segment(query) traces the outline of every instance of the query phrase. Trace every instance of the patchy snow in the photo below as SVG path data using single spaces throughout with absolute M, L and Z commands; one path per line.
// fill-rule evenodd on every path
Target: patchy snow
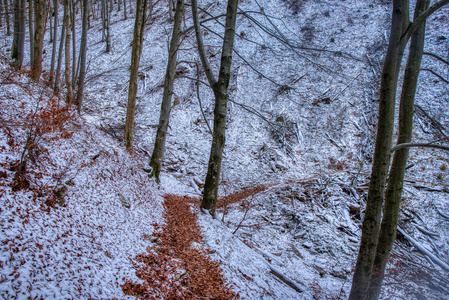
M 241 0 L 239 8 L 248 15 L 239 14 L 232 70 L 227 135 L 219 195 L 226 197 L 241 189 L 264 185 L 269 188 L 218 211 L 218 221 L 199 214 L 207 247 L 216 251 L 210 256 L 221 264 L 226 276 L 244 299 L 338 299 L 347 297 L 357 252 L 375 134 L 379 78 L 388 37 L 391 8 L 387 1 L 296 1 L 298 6 L 289 6 L 293 1 Z M 198 105 L 195 82 L 197 68 L 191 62 L 200 62 L 195 50 L 194 32 L 190 31 L 183 40 L 179 56 L 181 73 L 175 84 L 174 96 L 180 103 L 172 108 L 163 173 L 160 187 L 151 182 L 141 170 L 151 152 L 158 120 L 171 26 L 164 1 L 154 7 L 146 29 L 141 61 L 136 116 L 136 152 L 130 156 L 115 137 L 122 137 L 125 119 L 134 18 L 123 19 L 123 11 L 111 13 L 112 52 L 106 54 L 99 19 L 93 19 L 89 31 L 86 97 L 82 116 L 71 118 L 63 128 L 71 137 L 52 139 L 56 133 L 50 132 L 37 143 L 41 150 L 36 163 L 29 162 L 28 168 L 42 175 L 42 179 L 30 172 L 31 190 L 12 192 L 10 185 L 16 172 L 9 170 L 11 163 L 19 160 L 30 129 L 30 113 L 43 106 L 51 95 L 46 88 L 31 84 L 25 75 L 13 77 L 15 84 L 1 82 L 1 123 L 15 129 L 10 133 L 16 144 L 9 143 L 8 131 L 2 129 L 0 142 L 1 184 L 0 295 L 6 298 L 36 297 L 51 298 L 125 298 L 120 286 L 127 279 L 138 281 L 130 259 L 146 251 L 154 223 L 162 224 L 162 193 L 199 196 L 206 172 L 211 138 L 205 122 L 213 123 L 213 95 L 209 87 L 201 83 L 200 92 L 206 122 Z M 449 264 L 448 220 L 441 215 L 449 215 L 449 155 L 441 150 L 411 149 L 400 226 L 444 261 Z M 448 297 L 443 278 L 448 275 L 427 261 L 403 238 L 396 245 L 382 297 L 404 299 L 424 297 L 434 299 Z M 421 72 L 416 102 L 428 115 L 416 111 L 414 141 L 432 141 L 448 135 L 449 113 L 449 86 L 429 72 Z M 428 20 L 425 50 L 447 59 L 449 50 L 449 7 L 444 7 Z M 205 22 L 204 37 L 214 70 L 218 70 L 220 38 L 224 29 L 217 21 Z M 47 208 L 42 199 L 50 195 L 35 195 L 33 191 L 52 191 L 67 188 L 65 207 Z M 423 68 L 432 69 L 448 80 L 449 67 L 429 56 L 423 56 Z M 305 292 L 299 293 L 272 274 L 267 263 L 304 288 Z M 198 1 L 212 16 L 225 12 L 225 2 Z M 12 39 L 0 27 L 2 57 L 9 55 Z M 49 70 L 51 45 L 45 42 L 44 69 Z M 192 25 L 190 7 L 186 6 L 185 29 Z M 0 67 L 4 79 L 11 71 L 3 60 Z M 429 238 L 418 226 L 439 235 Z M 77 39 L 81 37 L 79 19 L 76 25 Z M 29 68 L 27 45 L 24 67 Z M 261 14 L 259 4 L 270 19 Z

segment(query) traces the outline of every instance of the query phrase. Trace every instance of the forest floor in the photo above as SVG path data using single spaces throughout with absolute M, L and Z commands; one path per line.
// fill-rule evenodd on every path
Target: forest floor
M 208 298 L 211 292 L 225 299 L 236 297 L 243 299 L 345 299 L 348 295 L 361 233 L 361 222 L 366 202 L 376 125 L 378 87 L 383 58 L 387 45 L 391 8 L 388 1 L 288 1 L 241 1 L 240 8 L 248 14 L 239 16 L 235 47 L 238 54 L 233 59 L 225 152 L 216 220 L 199 210 L 211 139 L 206 125 L 213 119 L 213 95 L 207 86 L 195 87 L 196 65 L 187 62 L 197 62 L 194 33 L 187 32 L 180 50 L 175 91 L 160 186 L 153 182 L 142 169 L 147 167 L 156 131 L 171 23 L 163 0 L 155 6 L 146 28 L 139 75 L 134 152 L 125 151 L 122 138 L 125 118 L 133 26 L 133 17 L 123 20 L 121 12 L 113 11 L 111 26 L 112 51 L 106 54 L 99 16 L 92 19 L 88 44 L 88 76 L 84 106 L 80 114 L 64 103 L 64 94 L 55 96 L 45 80 L 49 67 L 51 43 L 44 43 L 44 75 L 41 82 L 32 82 L 29 77 L 29 53 L 25 54 L 24 71 L 9 68 L 12 36 L 7 36 L 3 26 L 0 33 L 0 299 L 120 299 L 185 297 Z M 406 235 L 398 234 L 387 269 L 382 299 L 445 299 L 449 296 L 447 273 L 418 248 L 424 249 L 449 265 L 449 153 L 433 149 L 411 149 L 400 215 L 400 227 Z M 449 119 L 449 88 L 429 72 L 421 72 L 414 123 L 414 141 L 424 142 L 447 139 Z M 426 51 L 447 57 L 449 46 L 449 8 L 444 8 L 430 18 L 426 32 Z M 218 70 L 220 38 L 212 33 L 223 31 L 218 19 L 205 22 L 205 37 L 213 69 Z M 449 69 L 430 56 L 424 56 L 423 66 L 449 78 Z M 220 15 L 225 11 L 224 2 L 208 0 L 200 3 L 211 15 Z M 187 8 L 184 27 L 189 28 L 192 16 Z M 77 18 L 75 32 L 79 43 L 81 24 Z M 294 51 L 278 39 L 293 45 Z

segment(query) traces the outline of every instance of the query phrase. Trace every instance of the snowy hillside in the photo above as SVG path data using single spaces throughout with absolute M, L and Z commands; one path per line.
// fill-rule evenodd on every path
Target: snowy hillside
M 200 212 L 199 201 L 207 168 L 211 139 L 206 121 L 212 126 L 214 98 L 210 87 L 201 83 L 198 96 L 196 83 L 198 58 L 190 5 L 186 4 L 182 41 L 165 157 L 160 186 L 149 179 L 145 172 L 156 134 L 172 25 L 165 0 L 156 3 L 146 25 L 139 71 L 134 152 L 126 152 L 122 140 L 125 122 L 134 21 L 132 12 L 124 21 L 122 11 L 113 10 L 111 26 L 112 52 L 106 53 L 99 19 L 92 19 L 89 31 L 87 57 L 88 65 L 84 105 L 80 115 L 64 102 L 64 93 L 57 97 L 44 82 L 32 83 L 26 71 L 29 67 L 29 53 L 25 54 L 24 71 L 15 71 L 8 65 L 12 40 L 4 27 L 0 27 L 0 198 L 0 295 L 6 299 L 90 299 L 177 298 L 208 299 L 213 291 L 203 287 L 209 282 L 217 284 L 216 298 L 267 299 L 346 299 L 349 294 L 360 238 L 374 147 L 380 75 L 388 41 L 391 13 L 390 1 L 342 1 L 240 0 L 230 87 L 230 99 L 217 219 Z M 449 265 L 449 152 L 440 150 L 414 148 L 410 152 L 400 216 L 400 228 L 444 263 Z M 381 299 L 444 299 L 449 297 L 448 271 L 434 264 L 405 235 L 399 234 L 393 250 Z M 446 141 L 449 134 L 449 66 L 430 55 L 424 55 L 421 69 L 434 70 L 441 78 L 426 70 L 420 72 L 413 138 L 415 142 Z M 223 32 L 224 17 L 211 18 L 226 12 L 226 1 L 208 1 L 199 2 L 206 48 L 214 70 L 218 71 Z M 427 25 L 425 52 L 449 59 L 449 9 L 446 5 L 429 18 Z M 44 68 L 47 74 L 50 67 L 51 46 L 48 31 L 44 44 Z M 81 21 L 78 17 L 75 36 L 80 39 Z M 201 276 L 198 265 L 208 271 Z M 200 71 L 200 79 L 206 83 L 204 72 Z

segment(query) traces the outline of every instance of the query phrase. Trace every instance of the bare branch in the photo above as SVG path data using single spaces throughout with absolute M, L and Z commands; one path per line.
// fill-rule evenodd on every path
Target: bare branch
M 448 61 L 433 53 L 425 52 L 423 52 L 423 54 L 429 56 L 433 57 L 442 62 L 445 64 L 449 65 L 449 61 Z
M 434 71 L 430 69 L 424 68 L 425 69 L 420 69 L 420 71 L 427 71 L 429 72 L 440 79 L 442 81 L 448 84 L 449 84 L 449 80 L 444 79 L 441 75 L 438 74 Z
M 449 0 L 441 0 L 431 6 L 418 17 L 417 17 L 413 23 L 411 23 L 404 34 L 401 39 L 407 41 L 411 36 L 427 18 L 440 8 L 449 3 Z
M 437 144 L 425 143 L 401 143 L 403 144 L 399 144 L 391 148 L 391 152 L 397 151 L 397 150 L 405 148 L 418 147 L 429 148 L 433 148 L 445 150 L 449 151 L 449 146 L 441 145 Z
M 203 39 L 202 37 L 200 25 L 198 17 L 197 0 L 192 0 L 191 2 L 193 19 L 195 31 L 197 43 L 199 55 L 208 80 L 211 86 L 214 86 L 217 82 L 213 74 L 213 72 L 208 59 L 205 52 Z

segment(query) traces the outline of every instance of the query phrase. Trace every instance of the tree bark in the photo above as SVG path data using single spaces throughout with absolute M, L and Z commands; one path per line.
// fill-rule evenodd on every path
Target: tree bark
M 176 71 L 177 61 L 177 54 L 180 43 L 181 29 L 184 7 L 184 0 L 177 0 L 176 9 L 174 19 L 174 24 L 169 51 L 167 67 L 165 77 L 163 97 L 162 99 L 159 123 L 156 136 L 154 148 L 150 162 L 150 166 L 153 168 L 152 175 L 154 175 L 156 182 L 159 182 L 159 176 L 164 155 L 167 130 L 169 122 L 171 107 L 171 100 L 173 92 L 174 79 Z
M 34 45 L 34 51 L 33 49 L 34 56 L 32 65 L 31 70 L 31 75 L 34 80 L 39 80 L 40 76 L 42 72 L 42 55 L 43 43 L 45 31 L 45 18 L 46 20 L 45 11 L 45 5 L 44 0 L 35 0 L 35 22 Z
M 3 10 L 5 14 L 5 18 L 7 30 L 7 34 L 8 36 L 11 35 L 10 22 L 10 18 L 9 14 L 10 12 L 8 0 L 3 0 L 4 8 Z
M 147 0 L 137 0 L 136 9 L 136 14 L 134 30 L 134 35 L 132 45 L 131 68 L 128 95 L 127 114 L 126 118 L 124 138 L 127 150 L 130 150 L 133 144 L 134 119 L 135 111 L 135 106 L 137 91 L 137 78 L 143 39 L 144 28 L 145 24 L 146 14 Z
M 64 0 L 64 10 L 65 36 L 65 81 L 67 90 L 66 101 L 69 103 L 73 103 L 73 93 L 71 76 L 70 65 L 71 61 L 70 60 L 71 28 L 71 24 L 70 7 L 71 3 L 70 0 Z
M 65 32 L 66 34 L 65 25 L 65 18 L 63 15 L 63 25 L 61 31 L 61 35 L 59 47 L 58 52 L 58 60 L 56 70 L 54 86 L 54 90 L 55 94 L 59 94 L 59 83 L 61 75 L 62 61 L 64 47 L 65 41 Z
M 378 300 L 386 266 L 391 249 L 395 239 L 399 213 L 405 170 L 409 152 L 408 148 L 397 150 L 394 154 L 385 195 L 385 202 L 381 226 L 374 264 L 373 272 L 371 280 L 367 299 L 372 300 Z M 399 121 L 398 144 L 411 142 L 413 123 L 414 102 L 424 44 L 425 32 L 425 20 L 417 29 L 412 36 L 410 46 L 409 54 L 404 77 L 399 110 Z M 414 15 L 414 20 L 428 8 L 430 0 L 417 0 Z
M 25 16 L 26 4 L 25 0 L 14 0 L 14 33 L 12 49 L 11 53 L 11 57 L 15 60 L 13 66 L 18 69 L 21 69 L 22 67 L 24 56 L 25 35 L 26 27 L 26 18 Z
M 410 22 L 409 19 L 409 5 L 408 0 L 394 0 L 392 18 L 390 38 L 382 72 L 379 102 L 379 116 L 373 162 L 365 216 L 362 226 L 362 236 L 349 299 L 352 300 L 361 300 L 365 299 L 367 294 L 373 269 L 375 253 L 377 247 L 385 185 L 390 164 L 392 139 L 394 124 L 394 113 L 397 83 L 399 71 L 405 45 L 401 38 Z
M 107 0 L 105 0 L 105 21 L 106 39 L 106 53 L 109 53 L 111 50 L 110 31 L 110 16 L 109 1 Z
M 80 70 L 78 84 L 78 88 L 76 97 L 76 101 L 78 113 L 80 113 L 82 105 L 84 86 L 86 71 L 86 62 L 87 40 L 88 24 L 89 4 L 89 0 L 83 0 L 83 4 L 82 27 L 82 32 L 80 48 Z
M 72 90 L 74 86 L 75 87 L 76 83 L 77 73 L 77 61 L 76 56 L 77 58 L 76 51 L 76 22 L 76 4 L 75 0 L 71 0 L 70 5 L 71 24 L 72 42 Z
M 34 0 L 29 0 L 29 25 L 30 50 L 30 65 L 33 66 L 34 62 L 34 33 L 35 35 L 34 25 L 35 21 L 34 16 Z
M 223 150 L 225 143 L 225 136 L 228 93 L 228 89 L 232 59 L 233 46 L 235 33 L 235 27 L 237 14 L 238 0 L 228 0 L 226 18 L 224 39 L 222 49 L 221 61 L 218 79 L 216 82 L 211 68 L 205 53 L 197 12 L 197 0 L 192 0 L 192 12 L 196 34 L 198 48 L 203 67 L 205 70 L 207 78 L 213 90 L 215 98 L 214 119 L 214 124 L 212 142 L 208 166 L 208 170 L 205 181 L 204 192 L 201 208 L 209 210 L 210 214 L 215 217 L 215 211 L 217 200 Z
M 50 85 L 52 85 L 54 80 L 55 64 L 57 45 L 57 38 L 58 18 L 58 2 L 57 0 L 53 0 L 54 18 L 54 23 L 53 34 L 51 63 L 50 71 L 49 80 Z

